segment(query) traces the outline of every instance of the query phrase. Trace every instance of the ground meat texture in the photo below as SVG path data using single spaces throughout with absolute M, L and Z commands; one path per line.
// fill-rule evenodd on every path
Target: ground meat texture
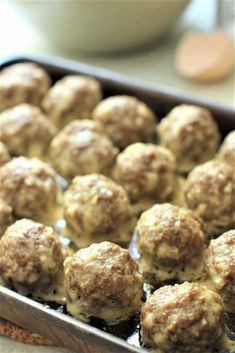
M 154 349 L 158 348 L 165 353 L 201 353 L 216 346 L 223 334 L 223 309 L 221 299 L 218 294 L 198 284 L 185 282 L 183 284 L 171 286 L 165 286 L 155 291 L 143 306 L 141 312 L 141 335 L 143 344 L 148 346 Z
M 45 70 L 41 68 L 37 65 L 32 63 L 19 63 L 10 66 L 4 69 L 0 73 L 0 111 L 24 102 L 29 103 L 35 105 L 39 105 L 42 98 L 49 88 L 51 81 L 48 75 Z
M 171 150 L 175 156 L 180 172 L 188 172 L 196 166 L 209 160 L 214 157 L 220 140 L 220 136 L 217 124 L 208 110 L 204 108 L 197 106 L 183 104 L 174 108 L 170 112 L 161 122 L 158 127 L 158 134 L 161 145 Z
M 56 82 L 54 86 L 49 90 L 42 103 L 42 106 L 45 111 L 51 118 L 55 125 L 60 129 L 73 120 L 80 119 L 86 119 L 91 118 L 92 111 L 100 100 L 102 99 L 102 94 L 101 87 L 98 81 L 90 77 L 75 75 L 69 75 Z
M 16 289 L 19 284 L 25 287 L 32 293 L 36 290 L 48 291 L 50 284 L 57 275 L 59 270 L 63 267 L 63 259 L 62 246 L 55 233 L 51 227 L 47 227 L 40 223 L 37 223 L 28 219 L 22 219 L 9 226 L 0 241 L 0 274 L 6 282 L 14 286 Z
M 149 198 L 153 200 L 153 204 L 157 202 L 163 202 L 169 200 L 174 190 L 177 178 L 176 171 L 176 166 L 174 157 L 172 153 L 166 149 L 157 145 L 140 143 L 134 143 L 136 144 L 129 145 L 123 152 L 118 155 L 115 168 L 114 175 L 115 179 L 125 188 L 132 202 L 136 202 L 144 198 Z
M 221 234 L 222 232 L 232 228 L 235 224 L 235 177 L 233 168 L 226 163 L 217 160 L 213 160 L 194 168 L 189 175 L 186 181 L 185 188 L 185 200 L 188 207 L 193 210 L 204 220 L 206 232 L 209 237 Z
M 235 166 L 235 131 L 232 131 L 227 135 L 220 148 L 218 154 L 218 159 L 219 159 L 226 162 L 233 167 Z
M 6 110 L 0 114 L 0 140 L 5 143 L 10 153 L 15 156 L 25 155 L 31 157 L 35 156 L 40 157 L 45 157 L 49 144 L 53 137 L 55 132 L 53 126 L 47 118 L 38 107 L 33 106 L 26 103 L 24 103 Z
M 143 213 L 137 223 L 136 229 L 137 241 L 137 248 L 140 254 L 140 268 L 145 278 L 146 282 L 155 286 L 160 284 L 165 281 L 172 279 L 179 280 L 183 279 L 193 280 L 191 272 L 187 272 L 187 269 L 199 260 L 202 255 L 204 244 L 203 224 L 200 218 L 191 211 L 171 204 L 166 203 L 156 205 Z
M 128 145 L 139 141 L 148 142 L 152 140 L 154 133 L 154 129 L 157 119 L 152 110 L 144 103 L 134 97 L 128 96 L 114 96 L 106 99 L 99 103 L 93 112 L 92 116 L 94 120 L 99 122 L 102 124 L 105 131 L 113 141 L 115 145 L 121 148 L 125 148 Z
M 1 142 L 0 143 L 0 167 L 10 160 L 10 156 L 7 148 L 6 145 Z M 0 129 L 0 133 L 1 135 L 1 131 Z
M 138 265 L 131 257 L 128 252 L 117 245 L 110 242 L 103 242 L 98 244 L 93 244 L 87 248 L 80 250 L 73 256 L 66 259 L 65 264 L 65 282 L 67 294 L 67 309 L 72 316 L 83 321 L 89 321 L 90 317 L 94 317 L 102 319 L 109 323 L 121 319 L 125 319 L 139 309 L 143 292 L 143 282 L 142 277 L 138 271 Z
M 129 240 L 133 226 L 130 205 L 128 197 L 125 191 L 122 187 L 103 175 L 95 174 L 91 174 L 86 176 L 81 176 L 75 177 L 64 195 L 64 216 L 69 226 L 74 230 L 77 235 L 85 236 L 87 234 L 107 234 L 118 231 L 121 226 L 125 226 L 125 230 Z
M 18 217 L 37 217 L 37 216 L 48 212 L 48 209 L 52 206 L 56 199 L 57 188 L 55 180 L 55 174 L 51 167 L 36 158 L 31 159 L 24 157 L 13 158 L 13 159 L 0 168 L 0 197 L 13 208 L 14 215 Z
M 235 230 L 230 230 L 230 231 L 223 233 L 220 237 L 215 240 L 211 240 L 208 249 L 206 250 L 205 257 L 206 270 L 216 289 L 221 296 L 228 311 L 235 311 Z
M 110 174 L 111 169 L 114 163 L 118 150 L 118 149 L 113 146 L 112 142 L 103 132 L 102 128 L 99 123 L 89 120 L 83 119 L 85 120 L 77 120 L 70 123 L 53 139 L 50 148 L 50 157 L 58 173 L 64 177 L 70 179 L 78 175 L 84 175 L 94 173 Z
M 12 207 L 7 204 L 6 202 L 1 199 L 0 200 L 0 237 L 2 236 L 9 225 L 13 223 Z

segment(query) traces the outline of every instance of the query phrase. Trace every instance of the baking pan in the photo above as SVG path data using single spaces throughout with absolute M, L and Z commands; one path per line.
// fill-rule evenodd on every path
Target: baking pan
M 139 347 L 139 340 L 137 330 L 137 320 L 134 316 L 125 325 L 114 328 L 103 325 L 99 322 L 95 322 L 90 325 L 78 321 L 63 313 L 63 308 L 58 306 L 57 308 L 47 305 L 39 303 L 23 296 L 11 290 L 0 286 L 0 316 L 13 322 L 25 328 L 38 333 L 50 339 L 60 346 L 64 346 L 70 348 L 79 353 L 133 353 L 148 352 L 144 349 Z M 155 112 L 160 119 L 164 116 L 175 106 L 182 103 L 202 105 L 210 110 L 217 122 L 223 135 L 227 134 L 231 130 L 235 129 L 235 109 L 231 106 L 220 104 L 216 102 L 194 97 L 190 95 L 178 92 L 174 90 L 136 80 L 114 72 L 69 60 L 53 57 L 16 56 L 8 58 L 0 58 L 0 69 L 9 65 L 20 62 L 30 61 L 36 63 L 46 69 L 52 78 L 53 82 L 68 74 L 84 74 L 92 76 L 98 79 L 103 87 L 104 97 L 117 94 L 127 94 L 136 96 L 148 104 Z

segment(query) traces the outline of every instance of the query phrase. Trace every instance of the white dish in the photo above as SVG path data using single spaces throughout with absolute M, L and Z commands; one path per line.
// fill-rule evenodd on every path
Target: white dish
M 76 52 L 77 51 L 98 53 L 103 52 L 114 52 L 133 49 L 150 42 L 158 38 L 165 32 L 171 29 L 174 22 L 190 0 L 59 0 L 55 1 L 51 0 L 5 0 L 19 15 L 23 17 L 37 29 L 46 36 L 51 43 L 68 51 Z

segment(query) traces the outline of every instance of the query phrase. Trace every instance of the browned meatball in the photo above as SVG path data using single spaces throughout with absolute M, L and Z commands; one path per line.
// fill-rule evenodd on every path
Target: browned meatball
M 124 189 L 113 181 L 105 176 L 97 174 L 92 174 L 85 176 L 79 176 L 74 178 L 64 196 L 64 216 L 68 224 L 74 233 L 74 240 L 78 242 L 80 239 L 85 242 L 85 246 L 93 242 L 98 242 L 103 240 L 107 240 L 129 242 L 134 226 L 134 224 L 128 197 Z
M 182 281 L 183 280 L 194 280 L 201 276 L 203 265 L 202 267 L 201 260 L 204 243 L 203 225 L 201 220 L 192 211 L 167 203 L 154 206 L 142 214 L 137 223 L 136 231 L 137 237 L 137 248 L 141 256 L 139 261 L 141 270 L 147 283 L 154 285 L 154 286 L 171 279 Z
M 7 148 L 5 144 L 3 144 L 0 140 L 0 167 L 4 164 L 10 160 L 10 156 Z M 1 130 L 0 133 L 1 135 Z
M 45 70 L 41 68 L 37 65 L 32 63 L 19 63 L 10 66 L 4 69 L 0 73 L 0 111 L 18 104 L 25 102 L 30 103 L 34 105 L 39 105 L 42 98 L 49 88 L 51 81 L 48 75 Z
M 4 200 L 0 199 L 0 237 L 2 236 L 9 225 L 13 223 L 12 207 L 7 204 Z
M 211 236 L 217 235 L 226 230 L 227 230 L 235 225 L 235 176 L 233 168 L 228 165 L 228 164 L 221 161 L 213 160 L 199 166 L 195 167 L 189 175 L 185 185 L 185 199 L 188 207 L 193 210 L 204 220 L 207 234 Z
M 42 103 L 42 106 L 45 111 L 51 118 L 55 125 L 60 129 L 73 120 L 80 119 L 87 119 L 91 117 L 92 111 L 102 97 L 102 93 L 100 85 L 98 81 L 90 77 L 75 75 L 69 75 L 56 82 L 54 86 L 49 90 Z
M 25 103 L 12 107 L 6 110 L 0 114 L 0 140 L 5 143 L 10 153 L 16 156 L 25 155 L 31 157 L 36 156 L 43 157 L 47 151 L 49 143 L 52 139 L 55 132 L 53 126 L 39 108 Z
M 127 250 L 123 249 L 117 245 L 110 242 L 103 242 L 98 244 L 93 244 L 87 248 L 79 250 L 76 254 L 71 257 L 67 258 L 64 264 L 65 268 L 65 278 L 67 297 L 67 309 L 71 315 L 83 321 L 89 321 L 90 317 L 95 317 L 100 318 L 110 323 L 116 320 L 125 319 L 139 309 L 143 292 L 143 282 L 142 277 L 138 271 L 138 264 L 132 259 Z
M 32 293 L 36 290 L 44 292 L 48 292 L 53 281 L 62 267 L 64 258 L 62 250 L 62 246 L 56 235 L 51 227 L 47 227 L 40 223 L 37 223 L 28 219 L 22 219 L 8 227 L 6 231 L 0 240 L 0 273 L 6 282 L 13 286 L 17 289 L 24 288 L 27 292 Z
M 158 127 L 158 133 L 161 145 L 171 150 L 175 156 L 177 161 L 178 167 L 181 172 L 189 172 L 194 167 L 209 160 L 214 157 L 220 140 L 220 136 L 217 125 L 209 111 L 207 109 L 197 106 L 183 104 L 174 108 L 170 112 L 161 122 Z
M 235 311 L 235 230 L 231 230 L 223 234 L 215 240 L 212 240 L 205 254 L 205 260 L 207 272 L 209 275 L 216 289 L 222 297 L 225 304 L 227 310 L 231 311 Z
M 234 167 L 235 165 L 235 131 L 232 131 L 227 135 L 220 148 L 217 156 L 219 159 L 224 161 Z
M 171 286 L 165 286 L 155 291 L 153 295 L 149 298 L 142 308 L 141 313 L 141 333 L 143 344 L 155 349 L 159 348 L 163 353 L 201 353 L 216 346 L 219 342 L 223 334 L 223 318 L 222 320 L 223 310 L 221 300 L 218 294 L 198 284 L 185 282 L 183 284 Z
M 56 198 L 57 188 L 55 180 L 55 173 L 48 165 L 35 158 L 30 159 L 25 157 L 12 158 L 13 159 L 0 168 L 0 197 L 12 207 L 14 214 L 18 217 L 34 217 L 40 214 L 47 213 L 49 208 L 52 206 Z
M 148 208 L 157 202 L 163 202 L 169 200 L 173 193 L 177 180 L 175 159 L 171 152 L 164 148 L 153 144 L 135 143 L 136 144 L 129 145 L 123 152 L 118 155 L 115 168 L 114 175 L 115 179 L 124 187 L 133 203 L 140 202 L 138 203 L 143 203 L 143 209 L 144 209 Z M 144 203 L 148 206 L 145 208 Z
M 77 120 L 70 123 L 53 139 L 50 148 L 50 157 L 55 167 L 59 174 L 66 178 L 72 178 L 78 175 L 82 175 L 94 173 L 110 174 L 110 171 L 118 152 L 118 149 L 114 147 L 111 141 L 104 133 L 99 123 L 89 120 L 83 119 L 85 120 Z
M 105 131 L 113 141 L 115 145 L 121 148 L 124 148 L 128 145 L 140 141 L 146 142 L 151 141 L 154 133 L 154 127 L 157 119 L 152 110 L 144 103 L 134 97 L 128 96 L 114 96 L 106 99 L 99 103 L 92 114 L 94 120 L 99 122 L 102 124 Z

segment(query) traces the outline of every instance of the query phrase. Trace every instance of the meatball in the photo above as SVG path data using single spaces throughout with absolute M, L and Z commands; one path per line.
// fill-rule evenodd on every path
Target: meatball
M 0 140 L 0 167 L 10 160 L 10 156 L 7 148 Z M 0 135 L 1 133 L 1 127 L 0 129 Z M 0 123 L 1 125 L 1 120 Z
M 110 139 L 104 134 L 100 125 L 92 120 L 77 120 L 68 124 L 53 140 L 50 147 L 50 157 L 55 167 L 59 174 L 66 178 L 72 178 L 78 175 L 82 175 L 96 173 L 110 174 L 110 171 L 118 152 L 118 149 L 114 147 Z
M 153 144 L 136 143 L 127 147 L 123 152 L 118 155 L 114 172 L 114 178 L 124 187 L 133 203 L 139 202 L 146 203 L 149 207 L 158 202 L 163 202 L 170 199 L 174 190 L 177 180 L 175 159 L 171 152 L 164 148 Z
M 56 199 L 57 187 L 55 180 L 55 173 L 48 165 L 35 158 L 30 159 L 25 157 L 12 158 L 13 159 L 0 168 L 0 197 L 12 207 L 14 214 L 18 217 L 34 217 L 48 212 L 49 208 L 52 206 Z
M 161 122 L 158 127 L 158 132 L 160 143 L 163 146 L 171 150 L 175 155 L 179 171 L 184 173 L 189 172 L 192 168 L 213 158 L 217 150 L 220 138 L 218 127 L 211 114 L 207 109 L 197 106 L 183 104 L 174 108 Z
M 139 261 L 141 270 L 147 283 L 149 283 L 155 286 L 172 279 L 180 281 L 187 280 L 194 280 L 201 276 L 203 267 L 201 259 L 204 245 L 204 241 L 203 224 L 200 218 L 191 211 L 171 204 L 166 203 L 154 206 L 142 214 L 137 223 L 136 229 L 137 241 L 137 248 L 141 257 Z
M 113 243 L 106 241 L 98 244 L 93 244 L 87 248 L 79 250 L 75 255 L 66 259 L 64 264 L 65 270 L 65 283 L 67 295 L 67 309 L 72 316 L 83 321 L 89 321 L 90 317 L 94 317 L 102 319 L 109 323 L 121 319 L 125 319 L 139 309 L 143 292 L 143 282 L 142 277 L 138 271 L 138 265 L 131 257 L 128 251 Z
M 235 131 L 231 131 L 226 137 L 222 144 L 218 153 L 218 159 L 219 159 L 226 162 L 232 166 L 234 167 L 235 165 Z
M 49 88 L 51 81 L 48 75 L 45 70 L 41 68 L 37 65 L 32 63 L 19 63 L 10 66 L 4 69 L 0 73 L 0 111 L 18 104 L 25 102 L 30 103 L 34 105 L 39 105 L 42 98 Z
M 33 106 L 26 103 L 24 103 L 6 110 L 0 114 L 0 140 L 5 143 L 10 153 L 16 156 L 25 155 L 30 157 L 34 156 L 43 157 L 47 151 L 48 146 L 54 135 L 54 128 L 47 118 L 38 107 Z
M 75 177 L 64 195 L 64 216 L 69 226 L 75 234 L 73 239 L 81 246 L 81 240 L 86 246 L 93 242 L 99 242 L 103 240 L 109 240 L 121 242 L 129 242 L 134 226 L 134 220 L 132 215 L 128 197 L 124 189 L 113 181 L 103 175 L 95 174 L 91 174 L 86 176 L 79 176 Z
M 219 234 L 231 228 L 235 225 L 235 176 L 233 168 L 226 163 L 217 160 L 213 160 L 194 168 L 189 175 L 185 185 L 185 200 L 188 207 L 193 210 L 204 220 L 206 233 L 211 237 Z
M 100 122 L 108 135 L 113 141 L 115 145 L 121 148 L 125 148 L 128 145 L 140 141 L 146 142 L 151 141 L 154 133 L 154 127 L 156 123 L 156 117 L 152 110 L 144 103 L 134 97 L 128 96 L 113 96 L 101 101 L 94 110 L 92 115 L 94 120 Z
M 169 353 L 201 353 L 216 346 L 219 342 L 223 335 L 224 330 L 223 325 L 223 309 L 220 298 L 218 294 L 198 284 L 185 282 L 183 284 L 171 286 L 165 286 L 155 291 L 143 306 L 141 312 L 141 336 L 144 344 L 154 349 L 159 348 L 161 351 Z
M 62 269 L 64 257 L 61 244 L 52 228 L 28 219 L 22 219 L 8 227 L 6 231 L 0 240 L 0 274 L 5 281 L 17 289 L 23 287 L 28 293 L 32 293 L 37 290 L 44 292 L 48 292 L 53 281 L 57 276 L 59 269 Z
M 98 81 L 90 77 L 74 75 L 69 75 L 56 82 L 54 86 L 48 91 L 47 95 L 43 98 L 42 106 L 45 111 L 51 118 L 55 125 L 60 129 L 73 120 L 78 119 L 87 119 L 91 117 L 92 111 L 102 97 L 102 93 L 100 85 Z
M 205 256 L 206 269 L 216 289 L 219 293 L 223 299 L 224 303 L 226 307 L 229 311 L 235 311 L 235 230 L 231 230 L 225 233 L 224 233 L 218 238 L 214 240 L 211 240 L 209 247 L 206 251 Z
M 13 223 L 12 207 L 7 204 L 4 200 L 0 199 L 0 237 L 2 236 L 9 225 Z

